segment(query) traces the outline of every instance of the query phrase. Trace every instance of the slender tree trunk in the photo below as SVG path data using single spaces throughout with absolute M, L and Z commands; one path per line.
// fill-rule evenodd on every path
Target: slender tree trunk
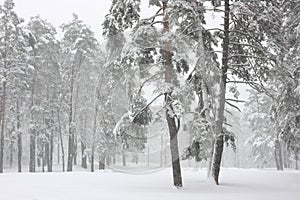
M 18 154 L 17 152 L 18 156 L 18 172 L 22 172 L 22 138 L 21 129 L 20 116 L 19 105 L 19 101 L 18 98 L 16 102 L 17 106 L 16 104 L 17 112 L 17 131 L 18 129 L 17 134 L 18 132 L 17 137 L 17 148 Z
M 73 96 L 74 78 L 74 67 L 72 64 L 71 75 L 71 82 L 70 93 L 69 110 L 69 129 L 68 146 L 68 158 L 67 167 L 67 171 L 72 171 L 73 165 L 74 147 L 74 133 L 73 113 Z
M 81 162 L 81 166 L 86 169 L 87 167 L 87 157 L 85 152 L 86 148 L 86 146 L 82 140 L 81 142 L 81 151 L 82 157 Z
M 57 136 L 57 163 L 59 166 L 60 162 L 60 143 L 59 136 Z
M 2 99 L 1 112 L 2 110 L 1 119 L 1 127 L 0 144 L 0 173 L 3 173 L 4 157 L 4 136 L 5 120 L 5 116 L 6 98 L 6 81 L 8 80 L 4 80 L 2 85 Z M 7 65 L 5 60 L 4 63 L 4 70 L 6 70 L 6 65 Z M 6 71 L 4 73 L 4 79 L 6 78 Z
M 74 134 L 74 150 L 73 154 L 74 154 L 73 158 L 74 162 L 74 165 L 77 165 L 77 151 L 78 147 L 77 142 L 78 144 L 77 137 L 78 139 L 77 135 L 77 131 L 75 131 Z M 73 118 L 74 120 L 72 121 L 76 122 L 77 121 L 76 118 L 78 103 L 78 97 L 79 87 L 77 83 L 76 85 L 76 93 L 75 100 L 74 105 L 75 103 L 74 108 Z
M 277 170 L 283 170 L 283 163 L 282 156 L 281 145 L 279 139 L 276 139 L 275 142 L 275 158 Z
M 81 139 L 81 157 L 82 155 L 81 162 L 81 166 L 86 169 L 87 167 L 87 156 L 85 152 L 86 148 L 86 144 L 84 142 L 82 138 Z M 84 125 L 84 129 L 83 131 L 85 136 L 85 140 L 86 140 L 86 136 L 87 132 L 86 134 L 87 126 L 87 114 L 85 113 Z
M 126 155 L 124 151 L 122 153 L 122 162 L 123 166 L 126 166 Z
M 47 169 L 49 169 L 49 165 L 50 155 L 49 156 L 50 150 L 50 135 L 47 134 L 47 141 L 44 146 L 45 146 L 44 156 L 45 164 L 47 167 Z
M 36 160 L 36 132 L 35 127 L 30 129 L 30 156 L 29 161 L 30 159 L 29 168 L 29 172 L 35 172 L 35 168 L 36 168 L 35 164 Z M 34 104 L 35 88 L 36 76 L 36 72 L 34 72 L 34 74 L 32 83 L 31 100 L 31 105 L 30 109 L 31 109 L 31 121 L 32 127 L 34 123 L 34 119 L 33 110 Z
M 106 159 L 105 158 L 105 154 L 103 153 L 99 158 L 99 170 L 104 170 L 105 168 L 105 163 Z
M 165 95 L 165 101 L 169 108 L 170 109 L 166 111 L 166 118 L 169 130 L 170 139 L 171 161 L 172 159 L 173 181 L 174 186 L 178 187 L 182 187 L 182 181 L 181 172 L 180 159 L 178 147 L 178 138 L 177 140 L 178 128 L 175 122 L 175 118 L 170 116 L 169 111 L 173 111 L 172 104 L 171 106 L 172 101 L 170 97 L 172 93 L 169 93 Z M 164 45 L 165 47 L 164 53 L 165 59 L 165 82 L 168 83 L 172 83 L 172 76 L 173 78 L 172 71 L 173 71 L 172 67 L 170 47 L 170 41 L 166 41 Z M 167 0 L 163 2 L 164 19 L 163 27 L 164 25 L 164 32 L 169 32 L 169 18 L 166 12 L 168 1 L 169 0 Z
M 42 148 L 41 146 L 42 150 L 42 155 L 41 159 L 42 163 L 41 168 L 42 166 L 42 172 L 45 172 L 45 164 L 46 166 L 45 159 L 45 144 L 42 144 Z
M 219 184 L 219 178 L 220 168 L 222 157 L 224 143 L 223 134 L 224 111 L 225 107 L 226 82 L 227 76 L 228 64 L 229 42 L 229 15 L 230 9 L 229 4 L 229 0 L 225 0 L 225 7 L 224 28 L 223 50 L 222 63 L 222 65 L 220 83 L 220 91 L 217 108 L 218 108 L 216 116 L 216 129 L 215 127 L 216 138 L 213 159 L 212 174 L 217 185 Z
M 50 145 L 49 143 L 49 151 L 48 155 L 49 153 L 48 166 L 48 172 L 52 172 L 53 170 L 53 151 L 54 147 L 53 140 L 54 136 L 53 138 L 53 130 L 51 130 L 49 141 Z
M 299 170 L 298 163 L 298 156 L 299 152 L 298 148 L 296 148 L 295 153 L 295 169 L 298 170 Z
M 61 126 L 60 116 L 59 112 L 60 112 L 58 108 L 57 111 L 57 118 L 58 122 L 59 136 L 61 148 L 62 158 L 62 167 L 64 173 L 65 171 L 65 155 L 64 151 L 63 138 Z
M 13 150 L 14 142 L 12 141 L 10 141 L 10 159 L 9 164 L 10 162 L 10 168 L 14 167 L 13 166 Z
M 96 156 L 94 156 L 96 135 L 97 125 L 97 120 L 98 110 L 98 106 L 97 101 L 98 101 L 97 97 L 98 92 L 98 88 L 96 88 L 95 93 L 95 106 L 94 121 L 93 135 L 92 148 L 91 164 L 91 171 L 94 172 L 94 157 Z

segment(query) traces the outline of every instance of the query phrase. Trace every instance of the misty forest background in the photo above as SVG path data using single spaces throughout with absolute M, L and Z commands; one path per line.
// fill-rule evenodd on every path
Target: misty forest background
M 24 21 L 14 10 L 14 0 L 5 0 L 0 7 L 0 59 L 1 97 L 0 172 L 11 171 L 73 171 L 73 167 L 91 170 L 110 168 L 142 170 L 172 166 L 174 186 L 182 187 L 181 166 L 195 166 L 207 167 L 208 173 L 218 185 L 220 167 L 267 168 L 291 168 L 298 169 L 300 145 L 300 2 L 296 0 L 276 0 L 272 1 L 250 0 L 212 0 L 208 1 L 194 0 L 149 0 L 149 4 L 155 11 L 152 17 L 143 18 L 139 0 L 113 0 L 102 25 L 104 41 L 98 41 L 89 27 L 74 13 L 71 22 L 64 22 L 57 31 L 47 20 L 35 15 L 28 21 Z M 222 20 L 214 27 L 210 24 L 212 16 Z M 61 39 L 57 35 L 58 31 L 62 33 Z

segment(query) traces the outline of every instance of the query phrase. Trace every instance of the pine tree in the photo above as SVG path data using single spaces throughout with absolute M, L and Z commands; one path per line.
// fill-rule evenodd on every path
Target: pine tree
M 10 87 L 14 80 L 12 79 L 19 69 L 21 64 L 22 64 L 21 59 L 24 45 L 22 37 L 21 24 L 24 21 L 18 17 L 14 10 L 15 3 L 11 0 L 6 0 L 0 8 L 0 25 L 1 29 L 0 34 L 0 45 L 1 73 L 2 84 L 1 113 L 1 123 L 0 146 L 0 173 L 3 173 L 3 166 L 4 162 L 3 158 L 4 148 L 4 137 L 6 118 L 7 99 L 8 99 L 7 95 L 9 91 L 7 91 L 7 87 Z
M 64 36 L 61 43 L 62 45 L 64 58 L 66 58 L 63 65 L 64 69 L 67 74 L 65 78 L 66 83 L 69 88 L 69 129 L 68 152 L 68 158 L 67 171 L 72 171 L 73 164 L 76 154 L 77 143 L 76 130 L 76 123 L 73 116 L 76 116 L 74 104 L 74 92 L 75 88 L 76 80 L 80 75 L 80 71 L 84 65 L 84 62 L 89 61 L 94 55 L 95 50 L 98 44 L 91 30 L 80 20 L 79 20 L 77 15 L 73 13 L 73 19 L 70 23 L 64 24 L 61 27 L 64 33 Z

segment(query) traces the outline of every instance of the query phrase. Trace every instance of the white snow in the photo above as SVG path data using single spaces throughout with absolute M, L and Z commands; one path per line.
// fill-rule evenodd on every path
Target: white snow
M 223 168 L 221 174 L 221 185 L 217 186 L 213 184 L 211 180 L 206 180 L 206 170 L 187 168 L 183 169 L 184 188 L 178 190 L 172 187 L 171 171 L 169 168 L 150 173 L 129 173 L 113 172 L 111 169 L 103 172 L 77 172 L 61 173 L 57 172 L 51 173 L 8 173 L 0 174 L 0 200 L 7 200 L 94 200 L 98 199 L 109 200 L 118 200 L 122 199 L 139 200 L 160 200 L 186 200 L 254 200 L 293 200 L 300 199 L 300 171 L 288 171 L 278 172 L 274 170 L 246 169 Z

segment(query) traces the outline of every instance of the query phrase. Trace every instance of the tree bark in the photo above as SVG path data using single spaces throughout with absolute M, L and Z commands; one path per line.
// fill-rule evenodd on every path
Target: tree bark
M 124 151 L 122 154 L 122 162 L 123 166 L 126 166 L 126 156 Z
M 81 166 L 86 169 L 87 167 L 87 157 L 85 151 L 86 150 L 86 146 L 82 140 L 81 142 L 81 156 L 82 154 L 81 162 Z
M 6 98 L 6 80 L 3 81 L 2 90 L 3 90 L 2 99 L 1 112 L 2 110 L 1 119 L 1 127 L 0 144 L 0 173 L 3 173 L 4 157 L 4 136 L 5 120 L 5 116 Z M 5 59 L 4 64 L 4 69 L 5 71 L 7 67 L 7 63 Z M 4 73 L 4 80 L 6 77 L 6 71 Z
M 277 170 L 281 170 L 282 172 L 283 168 L 283 161 L 282 156 L 281 145 L 279 139 L 276 139 L 275 142 L 275 159 Z
M 36 152 L 36 132 L 35 127 L 34 127 L 30 129 L 30 155 L 29 172 L 35 172 Z M 34 122 L 34 118 L 33 111 L 34 104 L 35 86 L 36 76 L 36 72 L 34 72 L 33 80 L 32 83 L 31 100 L 31 108 L 30 106 L 31 112 L 31 124 L 33 127 Z
M 93 135 L 92 148 L 91 163 L 91 171 L 94 172 L 94 161 L 95 147 L 96 133 L 97 127 L 97 123 L 98 107 L 97 100 L 98 100 L 97 98 L 98 88 L 96 88 L 95 93 L 95 107 L 94 120 Z
M 178 128 L 176 125 L 174 116 L 170 116 L 169 112 L 173 112 L 172 103 L 172 99 L 169 97 L 173 94 L 170 93 L 166 93 L 168 94 L 165 94 L 165 101 L 167 106 L 168 104 L 168 108 L 165 113 L 168 126 L 169 130 L 170 142 L 171 158 L 172 162 L 173 178 L 173 183 L 175 187 L 182 187 L 182 181 L 181 172 L 180 159 L 178 147 L 178 141 L 177 136 L 178 132 Z M 170 41 L 166 41 L 164 45 L 165 71 L 165 82 L 168 83 L 172 83 L 172 71 L 173 71 L 172 67 L 170 47 Z M 169 32 L 169 18 L 166 12 L 168 1 L 169 0 L 167 0 L 163 2 L 164 21 L 163 24 L 164 32 Z
M 103 153 L 99 158 L 99 170 L 104 170 L 105 168 L 105 162 L 106 158 L 105 160 L 105 154 Z
M 68 146 L 68 158 L 67 167 L 67 171 L 72 171 L 73 167 L 74 146 L 74 135 L 73 113 L 73 96 L 74 78 L 74 67 L 72 64 L 71 75 L 71 83 L 70 92 L 69 109 L 69 129 Z
M 212 174 L 217 185 L 219 185 L 219 179 L 220 167 L 222 158 L 224 142 L 223 135 L 223 129 L 224 115 L 225 105 L 226 83 L 228 67 L 228 63 L 229 43 L 229 15 L 230 9 L 229 4 L 229 0 L 225 0 L 225 7 L 224 28 L 223 50 L 222 61 L 222 65 L 220 83 L 220 91 L 219 98 L 217 104 L 217 108 L 218 108 L 216 116 L 216 126 L 215 131 L 216 135 L 216 139 L 214 147 L 213 163 L 212 170 Z
M 81 162 L 81 166 L 86 169 L 87 167 L 87 156 L 85 152 L 86 148 L 86 144 L 84 142 L 82 138 L 81 139 L 81 157 L 82 155 Z M 83 130 L 85 137 L 85 141 L 86 139 L 87 132 L 86 134 L 87 126 L 87 115 L 85 112 L 84 125 L 84 130 Z
M 53 130 L 51 130 L 49 141 L 50 145 L 49 143 L 49 150 L 48 155 L 49 153 L 48 164 L 48 172 L 52 172 L 53 170 L 53 146 L 54 148 L 53 139 Z
M 10 162 L 10 168 L 12 168 L 13 164 L 13 151 L 14 141 L 10 141 L 10 159 L 9 164 Z
M 58 122 L 59 136 L 61 148 L 62 158 L 62 167 L 64 173 L 65 171 L 65 155 L 63 142 L 63 138 L 61 126 L 60 116 L 59 112 L 60 112 L 58 108 L 57 111 L 57 118 Z
M 18 172 L 22 172 L 22 140 L 21 127 L 20 116 L 19 105 L 19 101 L 18 98 L 16 102 L 17 106 L 16 104 L 17 112 L 17 131 L 18 129 L 17 134 L 18 132 L 17 137 L 17 148 L 18 154 L 17 152 L 18 156 Z
M 296 148 L 295 153 L 295 170 L 299 170 L 298 163 L 298 156 L 299 152 L 298 148 Z

